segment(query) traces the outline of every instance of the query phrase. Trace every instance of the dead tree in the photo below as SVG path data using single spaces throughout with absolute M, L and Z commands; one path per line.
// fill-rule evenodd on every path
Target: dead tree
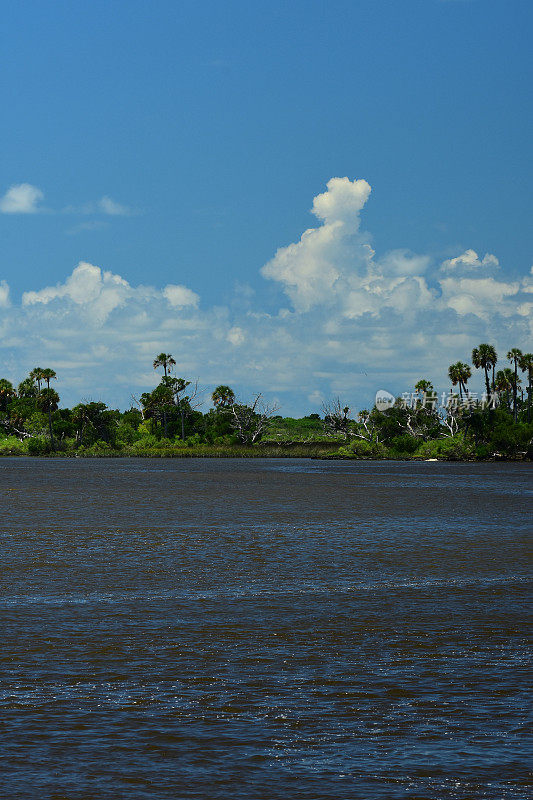
M 254 398 L 252 403 L 248 405 L 234 402 L 231 406 L 232 421 L 232 426 L 237 436 L 243 444 L 251 445 L 258 441 L 261 437 L 269 420 L 275 415 L 278 410 L 278 406 L 274 404 L 270 405 L 266 404 L 263 399 L 261 394 L 257 394 Z

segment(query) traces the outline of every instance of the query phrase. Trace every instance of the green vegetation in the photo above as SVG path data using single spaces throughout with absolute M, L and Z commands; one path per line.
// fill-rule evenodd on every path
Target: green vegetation
M 177 363 L 170 353 L 161 353 L 153 360 L 153 368 L 164 372 L 153 390 L 142 394 L 137 404 L 123 412 L 109 408 L 102 402 L 82 402 L 72 408 L 60 408 L 60 396 L 50 383 L 58 377 L 53 369 L 36 367 L 16 388 L 7 379 L 0 379 L 0 455 L 101 457 L 116 456 L 181 457 L 318 457 L 364 459 L 531 459 L 533 455 L 533 422 L 531 418 L 533 355 L 514 348 L 507 353 L 508 366 L 496 371 L 498 360 L 495 348 L 483 343 L 472 351 L 472 365 L 483 372 L 485 391 L 481 399 L 467 387 L 473 372 L 468 364 L 458 361 L 447 369 L 453 389 L 439 397 L 429 381 L 421 378 L 413 389 L 386 406 L 360 411 L 354 419 L 338 398 L 322 408 L 322 415 L 315 413 L 297 420 L 277 415 L 277 409 L 266 405 L 259 394 L 248 404 L 239 402 L 230 386 L 220 385 L 212 394 L 212 407 L 204 414 L 198 408 L 198 387 L 184 378 L 171 375 Z
M 498 459 L 529 460 L 533 458 L 533 423 L 531 419 L 533 368 L 533 356 L 514 347 L 506 355 L 511 365 L 496 372 L 498 359 L 494 346 L 482 344 L 472 350 L 472 363 L 475 368 L 483 370 L 485 390 L 481 398 L 469 390 L 468 382 L 472 374 L 470 366 L 460 361 L 449 366 L 448 375 L 453 387 L 458 387 L 459 395 L 452 391 L 439 397 L 428 380 L 420 380 L 415 386 L 415 392 L 399 398 L 390 408 L 361 411 L 355 421 L 346 421 L 346 409 L 340 410 L 340 401 L 332 413 L 337 415 L 337 425 L 344 423 L 347 442 L 338 451 L 342 458 L 393 459 L 434 459 L 453 460 Z M 519 370 L 526 374 L 527 384 L 525 394 Z

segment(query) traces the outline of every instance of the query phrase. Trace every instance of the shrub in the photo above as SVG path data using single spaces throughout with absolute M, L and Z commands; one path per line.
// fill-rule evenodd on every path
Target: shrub
M 26 442 L 22 442 L 14 436 L 8 436 L 0 440 L 0 456 L 19 455 L 25 455 L 28 451 Z
M 45 455 L 51 452 L 52 448 L 51 441 L 44 437 L 32 437 L 27 440 L 27 450 L 29 455 L 36 456 Z
M 123 421 L 118 424 L 116 431 L 116 438 L 119 445 L 129 445 L 134 443 L 139 437 L 139 435 L 135 429 L 131 425 Z
M 431 440 L 420 445 L 415 455 L 419 458 L 429 459 L 430 458 L 440 458 L 448 460 L 466 460 L 474 457 L 475 449 L 473 443 L 466 437 L 462 431 L 454 436 L 442 439 Z
M 340 456 L 362 459 L 385 459 L 390 456 L 388 449 L 382 444 L 378 442 L 370 442 L 366 440 L 358 439 L 354 439 L 350 444 L 340 448 L 338 452 Z
M 143 451 L 154 447 L 158 445 L 158 440 L 155 436 L 150 434 L 146 434 L 132 444 L 129 449 L 134 453 L 138 451 Z
M 104 456 L 108 454 L 112 454 L 114 452 L 108 443 L 101 440 L 99 440 L 90 446 L 91 447 L 84 448 L 84 455 L 89 456 Z M 81 453 L 82 449 L 81 447 L 77 453 Z
M 489 459 L 493 454 L 493 449 L 490 445 L 484 444 L 480 444 L 475 449 L 475 457 L 482 460 Z
M 508 421 L 498 423 L 491 432 L 490 441 L 493 450 L 503 455 L 512 457 L 521 454 L 526 454 L 530 459 L 533 455 L 533 424 L 522 423 L 514 424 L 510 421 Z
M 416 451 L 420 444 L 420 440 L 414 436 L 406 433 L 406 434 L 395 436 L 388 443 L 389 447 L 397 453 L 400 454 L 411 454 Z

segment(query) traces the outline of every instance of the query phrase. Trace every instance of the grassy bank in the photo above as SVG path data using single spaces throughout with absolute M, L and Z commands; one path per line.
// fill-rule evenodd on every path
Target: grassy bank
M 429 460 L 450 461 L 531 461 L 529 454 L 522 452 L 512 455 L 472 448 L 453 447 L 453 443 L 439 442 L 437 446 L 428 447 L 426 443 L 414 452 L 402 452 L 382 446 L 371 448 L 343 446 L 339 448 L 338 442 L 322 443 L 257 444 L 252 446 L 228 445 L 198 445 L 187 447 L 164 446 L 156 447 L 126 447 L 119 449 L 97 446 L 75 450 L 61 449 L 45 452 L 32 453 L 26 442 L 21 442 L 16 439 L 10 440 L 0 440 L 0 457 L 75 458 L 237 458 L 306 458 L 332 460 L 380 461 L 384 460 L 407 461 L 425 461 Z
M 95 458 L 125 458 L 129 457 L 144 458 L 325 458 L 338 451 L 338 442 L 322 443 L 294 443 L 278 444 L 262 443 L 252 446 L 230 445 L 196 445 L 188 447 L 179 446 L 127 447 L 116 449 L 100 446 L 93 446 L 76 450 L 60 449 L 34 453 L 27 440 L 23 442 L 12 437 L 0 441 L 0 456 L 17 456 Z

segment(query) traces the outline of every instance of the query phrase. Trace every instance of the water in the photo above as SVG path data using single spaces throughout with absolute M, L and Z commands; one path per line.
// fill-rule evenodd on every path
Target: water
M 0 582 L 0 796 L 14 800 L 129 800 L 190 798 L 236 800 L 366 800 L 479 798 L 524 800 L 528 795 L 528 653 L 526 635 L 530 581 L 528 550 L 532 528 L 532 466 L 527 464 L 363 463 L 280 460 L 62 460 L 1 459 L 0 496 L 2 563 Z

